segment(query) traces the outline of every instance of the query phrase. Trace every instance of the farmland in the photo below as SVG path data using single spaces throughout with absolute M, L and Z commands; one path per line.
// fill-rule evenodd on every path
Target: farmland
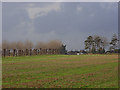
M 2 87 L 5 88 L 118 88 L 118 55 L 41 55 L 38 56 L 26 56 L 10 57 L 6 57 L 2 59 Z

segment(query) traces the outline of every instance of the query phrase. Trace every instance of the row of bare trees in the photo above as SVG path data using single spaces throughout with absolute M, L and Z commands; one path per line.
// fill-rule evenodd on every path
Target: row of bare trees
M 3 49 L 2 52 L 2 56 L 5 56 L 3 57 L 8 56 L 26 56 L 39 55 L 43 55 L 50 54 L 48 55 L 53 54 L 60 54 L 60 49 L 45 49 L 39 48 L 41 49 L 24 49 L 26 50 L 20 49 L 10 49 L 12 50 L 8 49 Z
M 58 40 L 54 40 L 47 42 L 37 42 L 37 43 L 35 46 L 32 41 L 28 40 L 27 40 L 24 42 L 20 41 L 14 42 L 9 42 L 5 40 L 3 40 L 2 45 L 2 49 L 23 49 L 23 50 L 27 49 L 31 49 L 36 48 L 34 49 L 44 48 L 45 49 L 46 48 L 57 49 L 61 47 L 62 46 L 62 42 Z
M 48 42 L 39 42 L 35 45 L 29 40 L 28 40 L 24 42 L 20 41 L 16 42 L 9 42 L 5 40 L 3 40 L 2 45 L 2 55 L 5 56 L 26 56 L 30 55 L 28 56 L 35 55 L 50 54 L 59 54 L 63 51 L 62 49 L 64 46 L 61 41 L 57 40 L 53 40 Z

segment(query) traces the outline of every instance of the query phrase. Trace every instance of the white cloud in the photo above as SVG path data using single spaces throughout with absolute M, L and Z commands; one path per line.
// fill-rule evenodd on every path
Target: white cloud
M 77 9 L 78 12 L 80 12 L 84 9 L 82 7 L 78 6 Z
M 32 20 L 40 16 L 42 16 L 46 15 L 50 12 L 53 11 L 57 12 L 61 10 L 60 5 L 60 3 L 53 3 L 51 4 L 45 5 L 42 7 L 35 6 L 34 4 L 30 4 L 29 7 L 26 8 L 27 11 L 30 19 L 32 19 Z
M 11 40 L 14 41 L 16 41 L 16 39 L 19 40 L 24 40 L 22 41 L 26 40 L 30 40 L 34 42 L 35 43 L 39 41 L 47 41 L 57 39 L 57 35 L 55 31 L 51 31 L 43 33 L 39 33 L 35 31 L 34 25 L 33 21 L 29 22 L 25 22 L 27 21 L 23 22 L 25 21 L 22 22 L 18 25 L 14 27 L 14 33 L 16 33 L 12 36 L 11 36 Z M 7 35 L 11 34 L 12 35 L 13 32 L 5 32 L 6 36 Z
M 27 7 L 32 7 L 36 4 L 33 3 L 31 3 L 27 5 L 29 6 Z

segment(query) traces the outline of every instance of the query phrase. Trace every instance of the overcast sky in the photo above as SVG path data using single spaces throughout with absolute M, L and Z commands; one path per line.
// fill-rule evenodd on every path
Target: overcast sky
M 95 2 L 87 3 L 83 3 L 79 2 L 75 3 L 76 2 L 69 3 L 71 2 L 63 3 L 45 3 L 41 2 L 37 3 L 14 3 L 10 2 L 12 3 L 3 3 L 3 8 L 2 15 L 3 13 L 2 22 L 3 27 L 2 35 L 3 35 L 2 39 L 5 40 L 13 41 L 24 40 L 28 39 L 34 42 L 35 43 L 38 41 L 42 41 L 57 40 L 55 39 L 60 40 L 65 44 L 67 45 L 67 49 L 70 50 L 77 50 L 84 49 L 84 42 L 86 38 L 90 35 L 99 35 L 107 37 L 109 41 L 114 33 L 118 34 L 118 9 L 117 2 L 115 3 L 104 3 L 106 2 L 100 3 L 93 3 Z
M 2 3 L 0 1 L 0 48 L 1 50 L 2 38 Z

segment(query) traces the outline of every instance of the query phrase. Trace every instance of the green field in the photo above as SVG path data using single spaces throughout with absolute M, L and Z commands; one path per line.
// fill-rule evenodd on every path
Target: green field
M 41 55 L 43 56 L 38 56 L 10 57 L 6 57 L 2 59 L 2 84 L 3 88 L 118 88 L 118 55 Z

